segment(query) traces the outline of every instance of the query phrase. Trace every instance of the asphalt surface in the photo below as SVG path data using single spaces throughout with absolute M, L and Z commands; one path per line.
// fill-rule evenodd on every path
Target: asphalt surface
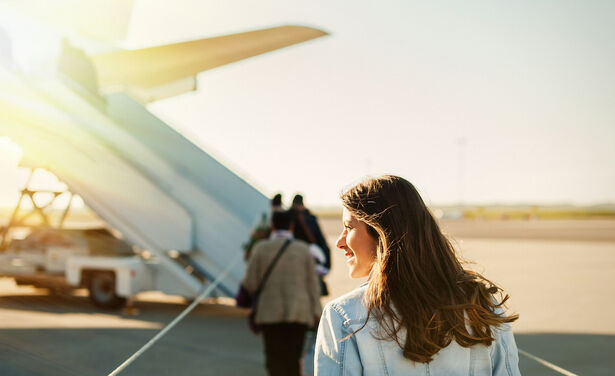
M 450 222 L 442 223 L 457 245 L 461 256 L 472 262 L 467 266 L 481 271 L 489 278 L 502 285 L 511 296 L 510 309 L 522 316 L 513 326 L 518 346 L 522 350 L 575 374 L 595 376 L 615 374 L 615 358 L 611 355 L 615 346 L 615 323 L 612 319 L 615 308 L 615 295 L 610 287 L 615 266 L 615 221 L 575 222 L 523 222 Z M 92 306 L 81 290 L 75 295 L 50 295 L 44 290 L 14 286 L 11 280 L 0 278 L 0 375 L 106 375 L 152 337 L 189 304 L 180 298 L 154 294 L 143 294 L 135 304 L 137 312 L 101 311 Z M 250 334 L 245 323 L 245 312 L 232 307 L 229 301 L 210 302 L 201 305 L 125 371 L 125 375 L 266 375 L 261 339 Z M 338 296 L 358 286 L 362 281 L 347 279 L 342 252 L 334 252 L 334 267 L 328 279 L 332 297 Z M 520 365 L 523 375 L 559 375 L 556 371 L 522 355 Z M 337 220 L 321 220 L 331 245 L 340 226 Z M 543 226 L 543 232 L 531 230 Z
M 187 307 L 187 303 L 177 303 L 176 299 L 153 301 L 140 301 L 135 303 L 136 315 L 110 311 L 101 311 L 93 307 L 87 298 L 79 296 L 51 296 L 37 293 L 41 290 L 17 289 L 0 298 L 0 326 L 0 375 L 107 375 L 150 339 L 166 324 Z M 125 375 L 265 375 L 260 339 L 250 334 L 246 325 L 245 312 L 226 305 L 214 304 L 202 304 L 188 316 L 154 346 L 124 371 Z

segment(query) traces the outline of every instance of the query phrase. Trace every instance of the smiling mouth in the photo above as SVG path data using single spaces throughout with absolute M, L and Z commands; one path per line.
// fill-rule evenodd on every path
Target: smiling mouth
M 346 250 L 345 249 L 345 253 L 344 256 L 348 258 L 350 258 L 354 256 L 354 253 L 350 251 Z

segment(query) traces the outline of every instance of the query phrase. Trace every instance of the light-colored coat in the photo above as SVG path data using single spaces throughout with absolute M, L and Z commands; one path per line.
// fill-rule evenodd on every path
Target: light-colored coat
M 307 243 L 297 240 L 292 240 L 274 267 L 258 300 L 255 321 L 258 324 L 289 323 L 300 323 L 312 326 L 320 315 L 322 310 L 320 302 L 320 287 L 315 267 L 315 263 L 309 251 Z M 250 294 L 254 294 L 267 269 L 286 240 L 281 238 L 260 241 L 254 246 L 249 260 L 246 274 L 243 281 L 243 285 Z

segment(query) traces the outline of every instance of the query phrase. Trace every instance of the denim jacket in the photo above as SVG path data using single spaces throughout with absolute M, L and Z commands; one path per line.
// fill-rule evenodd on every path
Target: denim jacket
M 418 363 L 403 357 L 401 349 L 395 341 L 377 340 L 371 333 L 378 328 L 375 320 L 371 319 L 363 329 L 345 340 L 341 340 L 358 329 L 366 322 L 367 310 L 362 301 L 367 286 L 363 285 L 357 289 L 328 303 L 324 309 L 318 330 L 315 354 L 315 375 L 322 376 L 337 375 L 341 376 L 352 375 L 412 375 L 481 376 L 486 375 L 509 376 L 520 376 L 518 365 L 518 352 L 511 328 L 507 324 L 493 329 L 495 339 L 490 346 L 476 345 L 466 349 L 453 341 L 446 347 L 440 350 L 429 363 Z

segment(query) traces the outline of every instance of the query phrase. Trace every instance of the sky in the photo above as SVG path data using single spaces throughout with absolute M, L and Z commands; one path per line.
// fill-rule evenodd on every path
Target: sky
M 295 192 L 303 193 L 309 206 L 336 206 L 340 191 L 365 177 L 389 173 L 400 175 L 414 183 L 429 204 L 473 203 L 559 203 L 588 204 L 615 201 L 615 35 L 612 19 L 615 3 L 608 1 L 464 1 L 309 1 L 150 1 L 136 1 L 124 47 L 137 48 L 290 24 L 312 26 L 329 32 L 329 36 L 198 74 L 198 91 L 150 104 L 148 108 L 268 195 L 282 191 L 288 204 Z M 10 143 L 0 140 L 0 167 L 7 183 L 0 186 L 0 206 L 11 197 L 17 180 Z

